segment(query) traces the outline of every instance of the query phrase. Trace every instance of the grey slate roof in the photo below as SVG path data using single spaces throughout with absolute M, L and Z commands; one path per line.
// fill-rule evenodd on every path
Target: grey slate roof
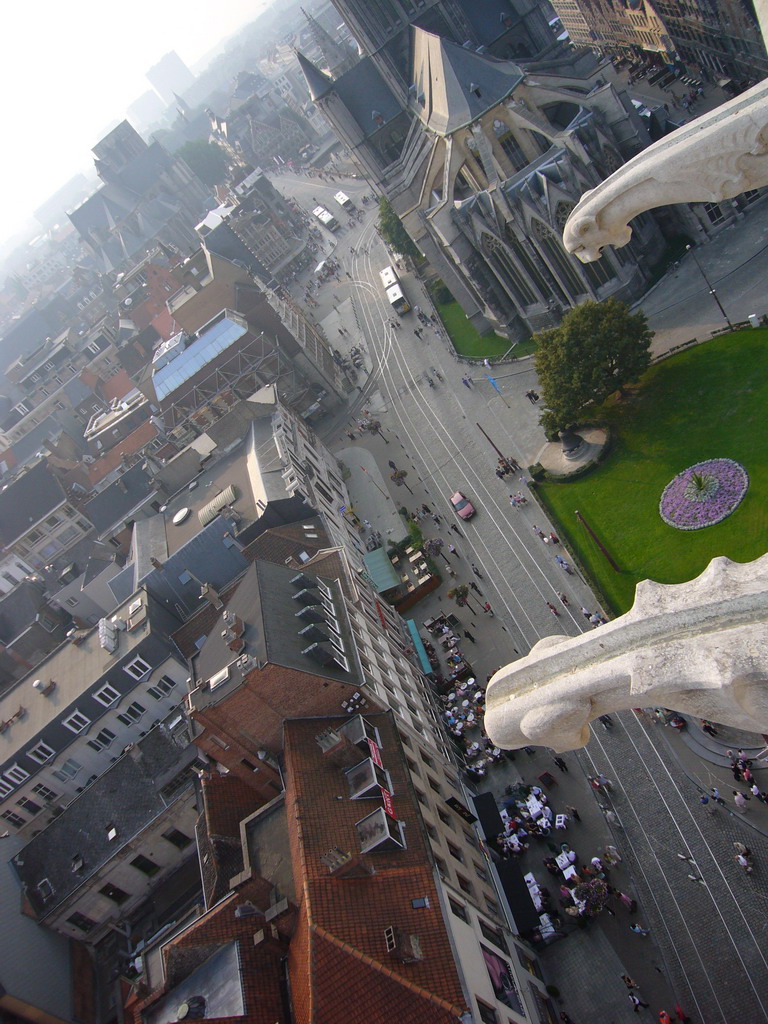
M 472 122 L 507 97 L 524 78 L 522 70 L 511 61 L 497 59 L 464 47 L 414 26 L 413 33 L 413 88 L 409 106 L 429 129 L 439 135 L 449 135 Z
M 127 844 L 140 833 L 184 792 L 184 786 L 165 796 L 162 789 L 191 765 L 197 755 L 197 749 L 190 741 L 186 726 L 174 730 L 173 735 L 162 722 L 119 758 L 113 765 L 88 787 L 50 824 L 30 840 L 12 862 L 37 917 L 44 919 Z M 46 877 L 54 890 L 49 899 L 43 899 L 37 884 Z M 73 859 L 81 857 L 84 863 L 81 872 L 73 871 Z M 107 830 L 110 826 L 117 829 L 117 839 L 110 841 Z
M 10 859 L 23 848 L 24 842 L 19 836 L 6 834 L 0 840 L 0 918 L 7 923 L 0 931 L 0 988 L 6 1000 L 38 1008 L 54 1019 L 74 1020 L 71 950 L 71 940 L 42 926 L 20 911 L 20 886 Z M 45 984 L 40 983 L 43 970 Z
M 249 568 L 227 606 L 227 611 L 241 618 L 245 626 L 245 652 L 257 660 L 342 682 L 357 683 L 358 675 L 334 664 L 324 665 L 302 652 L 313 643 L 312 638 L 301 636 L 299 631 L 312 624 L 296 615 L 305 606 L 294 597 L 303 587 L 290 583 L 299 573 L 297 569 L 258 560 Z M 236 657 L 220 634 L 225 627 L 220 617 L 202 648 L 196 666 L 197 677 L 202 680 L 208 678 L 234 661 Z M 342 595 L 336 582 L 326 578 L 325 583 L 331 589 L 340 627 L 346 632 Z M 351 654 L 352 642 L 350 636 L 345 636 L 345 647 L 350 663 L 350 669 L 354 669 L 354 659 Z M 310 578 L 316 578 L 316 574 L 306 567 L 300 571 Z M 325 616 L 323 606 L 317 605 L 318 615 Z M 324 630 L 323 622 L 318 622 L 318 629 Z
M 101 535 L 122 520 L 129 517 L 131 512 L 155 490 L 154 482 L 137 463 L 123 474 L 119 479 L 97 494 L 84 505 L 84 512 Z
M 332 83 L 332 87 L 354 118 L 365 136 L 370 136 L 379 130 L 382 125 L 387 123 L 401 113 L 401 105 L 389 88 L 376 67 L 369 57 L 365 57 Z M 377 121 L 375 115 L 380 115 L 382 124 Z
M 45 604 L 44 593 L 44 587 L 40 584 L 27 580 L 23 580 L 11 591 L 0 599 L 0 642 L 6 645 L 10 644 L 14 639 L 34 621 L 39 610 Z
M 41 461 L 21 475 L 0 492 L 0 541 L 3 545 L 8 546 L 65 501 L 65 494 L 61 485 L 45 462 Z

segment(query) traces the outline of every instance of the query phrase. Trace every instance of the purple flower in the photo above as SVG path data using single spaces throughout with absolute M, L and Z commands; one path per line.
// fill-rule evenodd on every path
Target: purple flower
M 661 517 L 668 525 L 681 530 L 695 530 L 720 522 L 733 512 L 741 502 L 749 486 L 748 474 L 741 465 L 730 459 L 712 459 L 689 467 L 680 473 L 667 485 L 660 499 L 659 510 Z M 694 475 L 697 479 L 708 478 L 715 480 L 718 485 L 709 497 L 701 494 L 695 486 L 691 486 Z

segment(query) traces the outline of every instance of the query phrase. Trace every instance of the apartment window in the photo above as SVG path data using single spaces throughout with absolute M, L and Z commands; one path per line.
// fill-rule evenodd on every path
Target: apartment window
M 150 878 L 160 870 L 160 866 L 146 856 L 139 854 L 129 862 L 132 866 Z
M 37 795 L 46 802 L 51 802 L 57 798 L 57 794 L 48 787 L 41 783 L 37 783 L 31 791 Z
M 499 928 L 491 926 L 481 918 L 478 919 L 481 932 L 486 939 L 494 944 L 503 951 L 507 952 L 508 948 L 503 933 Z
M 446 878 L 448 877 L 448 867 L 446 862 L 442 858 L 435 856 L 434 858 L 435 864 L 441 877 Z
M 488 910 L 493 916 L 500 917 L 500 909 L 498 903 L 489 897 L 486 897 L 485 900 L 486 906 Z
M 112 883 L 108 883 L 99 890 L 101 894 L 119 905 L 126 901 L 130 895 Z
M 515 946 L 519 962 L 524 969 L 542 981 L 543 977 L 539 964 L 534 958 L 530 956 L 519 946 Z
M 91 720 L 79 711 L 76 711 L 63 720 L 63 725 L 71 731 L 75 733 L 80 733 L 91 724 Z
M 438 834 L 436 828 L 430 822 L 424 821 L 425 828 L 429 837 L 434 841 L 438 841 Z
M 434 768 L 434 762 L 432 758 L 421 750 L 421 758 L 424 763 L 430 768 Z
M 466 908 L 461 904 L 449 897 L 449 904 L 452 914 L 464 922 L 469 924 L 469 919 L 467 913 Z
M 88 746 L 97 751 L 100 751 L 110 746 L 116 737 L 116 735 L 108 729 L 104 727 L 97 735 L 94 739 L 88 741 Z
M 463 834 L 468 844 L 476 848 L 478 847 L 477 839 L 474 833 L 467 830 L 463 830 Z
M 1 778 L 0 779 L 0 800 L 12 792 L 14 787 Z
M 95 700 L 106 707 L 110 707 L 120 699 L 121 695 L 116 688 L 107 684 L 94 693 Z
M 119 721 L 124 725 L 128 726 L 138 721 L 147 710 L 140 703 L 135 701 L 128 706 L 125 711 L 117 716 Z
M 162 837 L 180 850 L 185 848 L 190 844 L 192 840 L 182 832 L 174 828 L 171 828 L 162 834 Z
M 462 891 L 468 895 L 473 895 L 473 889 L 471 884 L 469 880 L 463 876 L 457 873 L 457 878 L 459 886 Z
M 416 763 L 410 758 L 406 757 L 406 761 L 409 769 L 411 773 L 418 775 L 419 773 Z
M 29 773 L 16 764 L 15 764 L 4 773 L 5 778 L 11 783 L 18 785 L 29 779 Z
M 475 861 L 474 864 L 476 876 L 483 881 L 488 882 L 488 875 L 486 870 L 479 863 Z
M 26 819 L 20 815 L 10 810 L 1 812 L 0 817 L 9 823 L 19 828 L 26 824 Z
M 499 1024 L 499 1019 L 495 1009 L 476 997 L 479 1017 L 482 1024 Z
M 29 813 L 29 814 L 34 816 L 42 811 L 43 807 L 27 797 L 23 797 L 16 801 L 18 806 Z
M 136 657 L 133 661 L 123 666 L 125 672 L 135 680 L 140 680 L 145 674 L 151 670 L 151 666 L 142 657 Z
M 67 923 L 78 930 L 86 933 L 91 931 L 95 927 L 96 923 L 85 915 L 79 912 L 75 912 L 67 919 Z
M 415 792 L 417 800 L 422 806 L 427 806 L 427 803 L 425 795 L 418 787 L 414 787 Z
M 155 700 L 160 700 L 171 692 L 177 683 L 168 676 L 162 676 L 154 686 L 148 687 L 148 692 Z
M 74 778 L 82 768 L 80 764 L 70 757 L 62 764 L 60 769 L 55 770 L 52 774 L 62 782 L 66 782 Z
M 403 745 L 410 748 L 411 747 L 411 743 L 409 739 L 402 733 L 400 733 L 400 738 Z
M 441 789 L 437 781 L 428 776 L 428 783 L 430 787 L 433 791 L 439 795 L 441 795 Z

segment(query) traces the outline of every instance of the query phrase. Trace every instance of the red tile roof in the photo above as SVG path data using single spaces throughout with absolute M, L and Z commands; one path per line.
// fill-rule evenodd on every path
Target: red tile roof
M 355 823 L 381 805 L 381 800 L 351 800 L 343 770 L 322 752 L 315 737 L 337 719 L 290 720 L 285 723 L 285 762 L 286 798 L 296 893 L 300 895 L 300 916 L 289 959 L 294 1007 L 298 1024 L 344 1020 L 346 1024 L 370 1024 L 374 1021 L 453 1024 L 466 1007 L 434 881 L 432 861 L 393 718 L 390 713 L 365 716 L 380 730 L 382 741 L 381 757 L 393 783 L 393 801 L 398 820 L 404 823 L 407 849 L 365 853 L 360 861 L 375 869 L 375 874 L 358 877 L 334 877 L 320 857 L 334 847 L 354 856 L 360 852 Z M 387 952 L 384 930 L 390 927 L 418 938 L 424 958 L 409 964 Z M 414 908 L 411 900 L 427 896 L 429 907 Z

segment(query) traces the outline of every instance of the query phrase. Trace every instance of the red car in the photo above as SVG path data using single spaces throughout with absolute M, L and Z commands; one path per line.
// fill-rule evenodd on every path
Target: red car
M 477 512 L 473 505 L 462 492 L 457 491 L 451 496 L 450 501 L 456 512 L 462 520 L 468 520 Z

